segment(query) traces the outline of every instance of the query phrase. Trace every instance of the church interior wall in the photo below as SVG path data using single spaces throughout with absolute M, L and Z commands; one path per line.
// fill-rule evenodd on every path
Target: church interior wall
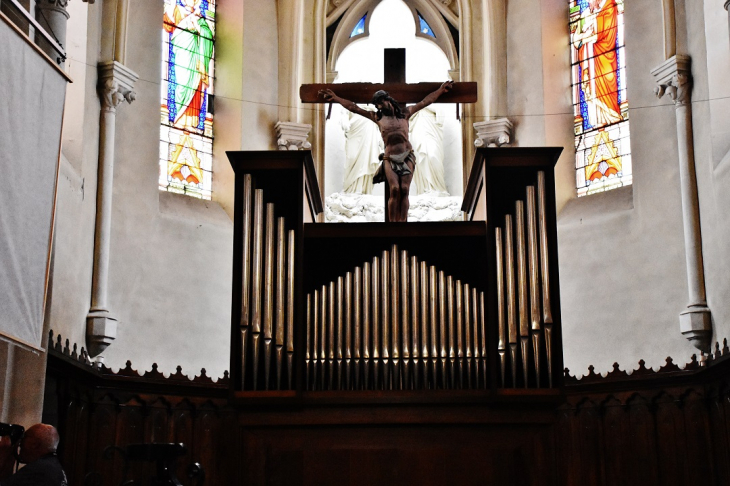
M 274 124 L 281 118 L 280 55 L 300 56 L 299 80 L 314 81 L 314 1 L 304 2 L 300 54 L 279 47 L 276 2 L 219 2 L 218 13 L 215 119 L 216 129 L 213 201 L 201 201 L 158 191 L 160 33 L 162 1 L 132 0 L 126 65 L 139 74 L 136 102 L 118 107 L 110 295 L 110 303 L 120 320 L 117 339 L 104 354 L 108 365 L 118 369 L 129 358 L 137 370 L 149 369 L 153 360 L 168 374 L 178 363 L 191 375 L 204 366 L 214 378 L 227 369 L 230 307 L 233 177 L 224 151 L 275 149 Z M 686 303 L 687 291 L 674 107 L 669 99 L 656 100 L 650 69 L 664 60 L 661 11 L 653 2 L 627 2 L 627 48 L 634 182 L 632 187 L 578 199 L 574 187 L 571 100 L 569 91 L 567 9 L 561 0 L 513 0 L 507 5 L 506 114 L 515 124 L 516 146 L 565 145 L 558 168 L 560 261 L 566 366 L 580 374 L 590 364 L 607 371 L 615 360 L 629 368 L 641 358 L 657 368 L 668 354 L 683 363 L 695 350 L 679 332 L 678 315 Z M 75 82 L 69 88 L 59 193 L 50 320 L 52 329 L 75 342 L 84 344 L 92 274 L 99 116 L 96 64 L 104 59 L 102 3 L 69 2 L 69 69 Z M 729 107 L 727 78 L 730 62 L 727 20 L 710 0 L 686 10 L 687 32 L 683 38 L 692 57 L 696 100 L 713 99 L 712 103 L 695 103 L 695 138 L 708 298 L 718 340 L 730 334 L 729 278 L 727 274 L 730 225 L 724 209 L 730 204 Z M 486 31 L 479 18 L 472 18 L 473 78 L 479 80 L 481 97 L 487 84 Z M 315 111 L 305 107 L 295 111 L 299 122 L 313 123 Z M 488 11 L 487 2 L 473 2 L 474 12 Z
M 626 31 L 627 80 L 632 138 L 633 186 L 577 199 L 575 188 L 575 175 L 571 117 L 544 117 L 546 143 L 563 145 L 566 149 L 557 168 L 558 193 L 565 198 L 558 219 L 562 313 L 564 333 L 564 357 L 566 366 L 578 374 L 586 373 L 587 364 L 594 364 L 597 370 L 608 371 L 614 361 L 631 370 L 639 359 L 645 359 L 648 366 L 660 367 L 668 355 L 684 363 L 696 350 L 680 333 L 678 316 L 688 302 L 674 106 L 669 99 L 657 100 L 653 92 L 655 84 L 649 70 L 664 61 L 662 11 L 650 2 L 626 2 Z M 562 40 L 543 37 L 544 113 L 572 113 L 572 99 L 556 98 L 555 71 L 565 69 L 570 61 L 555 55 L 557 45 L 568 46 L 567 8 L 559 8 L 563 15 L 544 12 L 542 30 L 562 31 Z M 539 128 L 525 144 L 524 127 L 516 124 L 516 137 L 520 146 L 539 142 Z M 527 50 L 529 44 L 519 44 L 518 49 Z
M 507 11 L 507 72 L 507 108 L 509 117 L 515 128 L 515 146 L 543 146 L 545 142 L 545 122 L 543 116 L 543 74 L 540 68 L 542 61 L 542 51 L 534 47 L 541 45 L 541 32 L 543 27 L 540 14 L 540 2 L 536 0 L 521 0 L 508 2 Z
M 699 195 L 705 277 L 708 305 L 712 312 L 714 336 L 713 342 L 730 337 L 730 307 L 727 303 L 727 297 L 730 293 L 730 277 L 727 270 L 730 259 L 730 220 L 727 216 L 727 208 L 730 204 L 730 105 L 730 85 L 726 82 L 730 75 L 730 36 L 728 30 L 727 12 L 714 2 L 695 3 L 684 1 L 683 6 L 687 21 L 686 26 L 687 51 L 692 55 L 692 70 L 694 85 L 692 99 L 695 157 Z
M 50 318 L 49 327 L 72 343 L 85 346 L 85 317 L 89 310 L 94 246 L 94 230 L 96 210 L 96 175 L 98 163 L 99 116 L 100 104 L 96 91 L 97 75 L 96 67 L 101 47 L 102 14 L 100 6 L 93 7 L 81 2 L 70 2 L 68 6 L 69 14 L 66 69 L 74 82 L 67 85 L 61 162 L 59 176 L 55 225 L 52 282 L 49 292 Z

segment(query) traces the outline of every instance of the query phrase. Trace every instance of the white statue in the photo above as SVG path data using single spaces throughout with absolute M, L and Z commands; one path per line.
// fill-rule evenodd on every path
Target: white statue
M 377 126 L 368 119 L 350 112 L 346 110 L 341 119 L 341 123 L 346 138 L 345 147 L 345 163 L 343 189 L 343 193 L 350 193 L 371 194 L 373 189 L 373 177 L 380 164 L 379 155 L 382 151 L 382 139 Z M 368 111 L 377 111 L 369 105 L 362 108 Z
M 416 157 L 415 169 L 413 179 L 417 194 L 434 193 L 441 195 L 448 195 L 444 177 L 444 171 L 443 122 L 439 120 L 435 107 L 431 105 L 417 112 L 410 120 L 410 138 Z

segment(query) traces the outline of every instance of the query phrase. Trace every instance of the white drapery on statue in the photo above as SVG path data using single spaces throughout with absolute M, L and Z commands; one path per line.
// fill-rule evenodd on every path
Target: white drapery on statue
M 417 194 L 432 193 L 437 193 L 441 195 L 448 195 L 444 175 L 444 168 L 443 123 L 438 119 L 436 109 L 432 106 L 428 106 L 412 116 L 410 120 L 410 140 L 416 155 L 416 165 L 413 178 Z
M 350 193 L 371 194 L 373 189 L 373 176 L 377 170 L 380 163 L 378 156 L 382 151 L 382 140 L 378 127 L 370 120 L 346 110 L 342 117 L 342 126 L 345 136 L 345 163 L 343 193 Z M 376 111 L 371 106 L 363 106 L 363 110 Z

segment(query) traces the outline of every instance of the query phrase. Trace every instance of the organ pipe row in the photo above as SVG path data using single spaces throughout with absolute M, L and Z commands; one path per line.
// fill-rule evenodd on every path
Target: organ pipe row
M 545 172 L 538 171 L 537 186 L 531 185 L 526 188 L 525 201 L 519 200 L 515 202 L 514 214 L 505 214 L 504 226 L 495 228 L 497 280 L 498 347 L 502 386 L 543 387 L 543 366 L 547 367 L 548 386 L 552 388 L 552 330 L 553 320 L 551 311 L 549 265 L 547 243 L 548 239 L 546 216 Z M 507 374 L 508 362 L 511 373 Z
M 308 294 L 306 298 L 306 316 L 305 385 L 308 390 L 403 390 L 426 389 L 487 388 L 488 383 L 484 293 L 393 245 L 390 249 Z
M 243 187 L 243 215 L 242 302 L 240 326 L 241 360 L 241 390 L 293 389 L 294 318 L 295 230 L 287 230 L 285 218 L 276 216 L 274 203 L 264 203 L 263 190 L 254 188 L 251 175 L 245 174 Z

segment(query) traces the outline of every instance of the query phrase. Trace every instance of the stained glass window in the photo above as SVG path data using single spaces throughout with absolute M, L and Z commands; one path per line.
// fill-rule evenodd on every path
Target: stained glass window
M 624 0 L 569 0 L 570 12 L 570 29 L 576 161 L 576 184 L 579 197 L 631 184 L 632 178 L 632 166 L 629 135 L 628 104 L 626 90 L 626 59 L 624 45 Z
M 215 0 L 164 0 L 163 31 L 163 59 L 162 68 L 163 78 L 161 91 L 160 168 L 159 189 L 211 200 L 211 184 L 213 129 L 212 103 L 214 70 Z
M 420 13 L 421 12 L 417 12 L 418 17 L 419 21 L 419 28 L 421 33 L 435 38 L 435 34 L 434 33 L 429 25 Z
M 367 14 L 365 14 L 358 22 L 352 31 L 350 35 L 350 38 L 363 34 L 365 31 L 365 25 Z

